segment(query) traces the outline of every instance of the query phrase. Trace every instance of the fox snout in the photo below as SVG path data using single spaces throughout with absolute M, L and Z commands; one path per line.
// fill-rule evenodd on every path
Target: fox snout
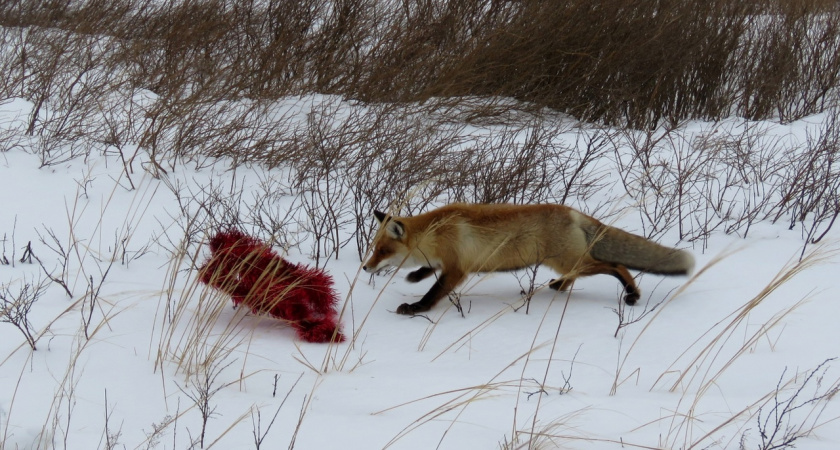
M 388 242 L 384 242 L 380 241 L 376 243 L 372 249 L 369 257 L 362 267 L 368 273 L 375 273 L 387 267 L 395 265 L 396 260 L 399 256 L 397 251 L 395 251 L 395 244 Z
M 381 259 L 377 261 L 375 257 L 373 256 L 367 260 L 363 266 L 363 270 L 368 273 L 375 273 L 387 265 L 385 261 Z

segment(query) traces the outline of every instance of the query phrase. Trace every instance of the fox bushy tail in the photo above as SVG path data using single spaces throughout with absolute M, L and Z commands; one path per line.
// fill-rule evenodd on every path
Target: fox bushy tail
M 694 258 L 689 252 L 660 245 L 640 236 L 632 234 L 617 228 L 601 224 L 593 224 L 584 229 L 590 249 L 591 256 L 600 261 L 622 265 L 630 269 L 661 275 L 690 275 L 694 267 Z

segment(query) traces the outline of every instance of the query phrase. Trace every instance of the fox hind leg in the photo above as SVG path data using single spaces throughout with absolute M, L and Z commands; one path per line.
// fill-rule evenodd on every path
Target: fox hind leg
M 625 266 L 611 263 L 596 261 L 574 272 L 574 275 L 565 275 L 550 282 L 549 287 L 554 290 L 563 291 L 567 290 L 573 283 L 576 278 L 582 276 L 587 276 L 599 274 L 608 274 L 618 279 L 621 283 L 624 290 L 624 302 L 629 305 L 634 305 L 640 297 L 639 289 L 636 285 L 633 277 Z
M 613 270 L 607 273 L 617 278 L 621 283 L 625 292 L 624 300 L 627 305 L 634 305 L 640 297 L 640 293 L 638 288 L 635 283 L 634 279 L 627 269 L 627 268 L 621 265 L 613 265 Z
M 554 279 L 549 282 L 549 287 L 554 290 L 561 291 L 566 291 L 573 283 L 575 278 L 566 277 L 562 277 L 558 279 Z

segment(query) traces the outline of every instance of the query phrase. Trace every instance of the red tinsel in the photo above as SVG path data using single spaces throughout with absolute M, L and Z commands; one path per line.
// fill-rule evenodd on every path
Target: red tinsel
M 342 342 L 344 338 L 340 331 L 335 306 L 338 300 L 331 276 L 322 270 L 288 262 L 275 253 L 268 245 L 237 230 L 218 232 L 209 242 L 212 254 L 200 271 L 200 281 L 230 295 L 235 305 L 244 304 L 256 314 L 264 313 L 287 322 L 295 328 L 298 336 L 307 342 Z

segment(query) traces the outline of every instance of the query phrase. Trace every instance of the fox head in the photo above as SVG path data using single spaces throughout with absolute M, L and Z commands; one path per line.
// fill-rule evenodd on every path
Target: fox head
M 389 216 L 381 211 L 375 210 L 374 215 L 380 224 L 380 229 L 374 241 L 371 255 L 362 268 L 369 273 L 374 273 L 386 267 L 398 267 L 412 265 L 419 265 L 414 260 L 404 222 L 396 218 Z

